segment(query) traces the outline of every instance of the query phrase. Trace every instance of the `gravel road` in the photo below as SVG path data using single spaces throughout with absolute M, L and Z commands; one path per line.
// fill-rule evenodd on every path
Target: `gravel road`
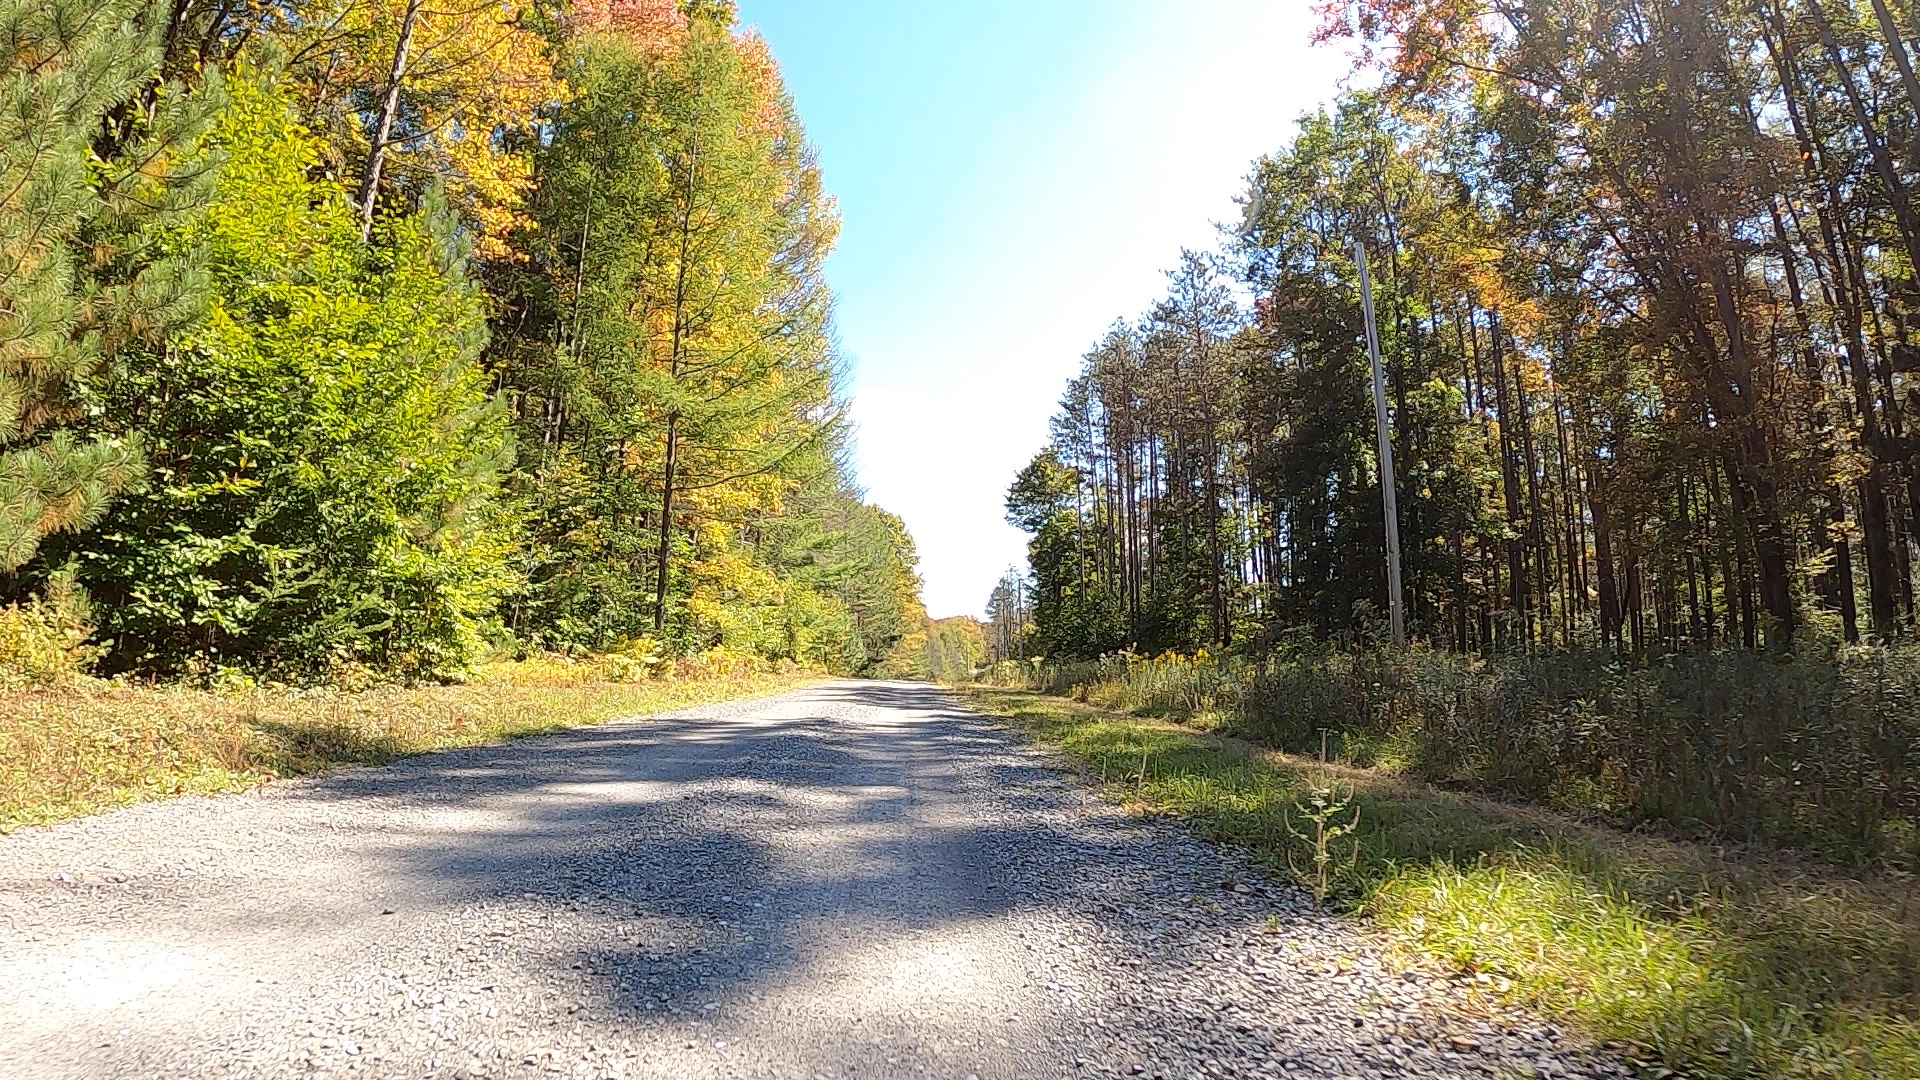
M 1310 913 L 1302 897 L 1169 823 L 1137 820 L 1099 801 L 1048 759 L 923 684 L 852 682 L 269 786 L 246 796 L 177 799 L 0 838 L 0 1076 L 52 1080 L 73 1077 L 921 1077 L 983 1080 L 1070 1077 L 1605 1077 L 1626 1070 L 1533 1019 L 1480 1006 L 1469 984 L 1396 968 L 1366 927 Z

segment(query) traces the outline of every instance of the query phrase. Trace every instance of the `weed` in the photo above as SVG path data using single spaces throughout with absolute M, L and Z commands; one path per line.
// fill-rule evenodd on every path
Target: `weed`
M 1287 852 L 1287 865 L 1309 887 L 1316 910 L 1322 908 L 1338 876 L 1356 866 L 1359 855 L 1359 838 L 1354 835 L 1359 828 L 1360 810 L 1353 803 L 1352 789 L 1322 775 L 1315 775 L 1305 795 L 1294 801 L 1291 815 L 1283 809 L 1283 825 L 1288 836 L 1306 846 L 1311 868 L 1304 870 L 1296 865 L 1292 851 Z M 1351 850 L 1344 860 L 1332 849 L 1343 838 L 1351 838 Z M 1300 831 L 1293 823 L 1294 813 L 1306 824 L 1307 832 Z M 1346 820 L 1340 820 L 1352 808 Z
M 1388 765 L 1429 781 L 1608 816 L 1623 823 L 1657 822 L 1686 833 L 1710 828 L 1728 839 L 1802 848 L 1850 863 L 1920 870 L 1920 646 L 1903 645 L 1771 657 L 1731 650 L 1632 659 L 1598 648 L 1484 658 L 1422 649 L 1387 652 L 1298 651 L 1260 658 L 1114 656 L 1091 662 L 1001 666 L 990 674 L 997 684 L 1053 694 L 1075 689 L 1075 698 L 1110 711 L 1176 720 L 1202 730 L 1220 730 L 1278 748 L 1364 765 Z
M 92 633 L 87 600 L 70 573 L 53 574 L 42 596 L 0 608 L 0 688 L 67 686 L 79 680 L 100 650 L 88 643 Z

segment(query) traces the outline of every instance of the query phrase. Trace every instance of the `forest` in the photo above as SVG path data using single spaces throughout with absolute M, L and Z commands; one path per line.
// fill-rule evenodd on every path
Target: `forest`
M 839 220 L 773 57 L 724 0 L 171 0 L 5 0 L 8 99 L 0 124 L 0 585 L 17 624 L 65 629 L 67 650 L 104 675 L 205 680 L 229 672 L 296 682 L 451 677 L 484 655 L 609 651 L 648 665 L 712 650 L 842 672 L 923 671 L 931 656 L 910 536 L 856 488 L 823 264 Z
M 1217 250 L 1181 252 L 1163 299 L 1096 340 L 1054 414 L 1051 439 L 1008 489 L 1007 518 L 1030 535 L 1030 570 L 995 589 L 989 641 L 996 655 L 1055 665 L 1044 684 L 1125 686 L 1128 703 L 1230 715 L 1245 732 L 1290 748 L 1324 747 L 1327 727 L 1356 761 L 1397 760 L 1432 779 L 1870 858 L 1920 858 L 1915 564 L 1920 520 L 1920 241 L 1920 6 L 1892 0 L 1325 0 L 1319 34 L 1355 57 L 1351 88 L 1254 167 Z M 1366 252 L 1383 359 L 1411 651 L 1389 650 L 1385 519 L 1356 243 Z
M 1054 418 L 1052 440 L 1009 491 L 1009 519 L 1033 534 L 1034 651 L 1058 656 L 1271 643 L 1288 633 L 1369 641 L 1385 615 L 1384 530 L 1353 242 L 1369 253 L 1387 381 L 1409 620 L 1419 638 L 1456 651 L 1620 644 L 1637 651 L 1717 646 L 1784 649 L 1803 639 L 1890 644 L 1913 637 L 1920 461 L 1908 411 L 1919 413 L 1920 219 L 1920 80 L 1913 71 L 1920 12 L 1900 0 L 1573 3 L 1560 0 L 1327 3 L 1322 34 L 1355 49 L 1371 83 L 1303 122 L 1291 143 L 1255 164 L 1244 199 L 1249 217 L 1215 252 L 1183 252 L 1164 299 L 1095 343 Z

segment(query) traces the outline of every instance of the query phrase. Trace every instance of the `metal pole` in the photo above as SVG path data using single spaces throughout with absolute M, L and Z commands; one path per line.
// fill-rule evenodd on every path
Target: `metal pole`
M 1389 430 L 1389 420 L 1385 396 L 1384 379 L 1365 244 L 1357 239 L 1352 247 L 1358 269 L 1371 368 L 1373 400 L 1375 408 L 1381 481 L 1384 507 L 1390 618 L 1393 643 L 1397 647 L 1404 646 L 1406 641 L 1395 469 Z

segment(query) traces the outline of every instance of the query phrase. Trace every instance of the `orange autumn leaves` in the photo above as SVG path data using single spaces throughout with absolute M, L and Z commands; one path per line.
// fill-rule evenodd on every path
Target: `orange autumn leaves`
M 1490 6 L 1482 0 L 1314 0 L 1320 24 L 1314 36 L 1317 43 L 1345 41 L 1358 47 L 1363 60 L 1378 60 L 1401 87 L 1415 87 L 1443 76 L 1460 77 L 1470 69 L 1459 66 L 1461 61 L 1476 62 L 1492 39 L 1486 20 Z M 1374 51 L 1384 43 L 1387 55 L 1378 57 Z
M 608 33 L 620 35 L 649 55 L 665 59 L 678 55 L 686 43 L 690 19 L 678 0 L 584 0 L 573 5 L 571 18 L 576 30 L 586 33 Z M 786 127 L 778 66 L 763 38 L 749 29 L 734 33 L 733 40 L 740 63 L 759 105 L 754 115 L 762 133 L 775 133 Z
M 524 207 L 533 183 L 531 148 L 538 143 L 542 115 L 569 96 L 564 73 L 573 43 L 588 35 L 612 34 L 625 38 L 646 54 L 666 60 L 681 51 L 689 31 L 689 18 L 677 0 L 583 0 L 556 17 L 548 6 L 517 0 L 412 0 L 413 18 L 399 82 L 401 106 L 381 179 L 382 204 L 411 203 L 436 182 L 467 225 L 478 259 L 515 262 L 524 256 L 510 243 L 513 232 L 532 226 Z M 307 6 L 292 54 L 315 127 L 326 134 L 334 167 L 344 175 L 358 173 L 370 152 L 364 104 L 385 94 L 407 17 L 410 0 L 350 0 Z M 762 102 L 758 115 L 764 131 L 777 131 L 786 124 L 777 66 L 758 35 L 741 30 L 732 36 Z
M 684 41 L 689 22 L 676 0 L 583 0 L 572 7 L 572 19 L 578 29 L 585 32 L 621 34 L 649 54 L 664 56 L 675 54 Z

